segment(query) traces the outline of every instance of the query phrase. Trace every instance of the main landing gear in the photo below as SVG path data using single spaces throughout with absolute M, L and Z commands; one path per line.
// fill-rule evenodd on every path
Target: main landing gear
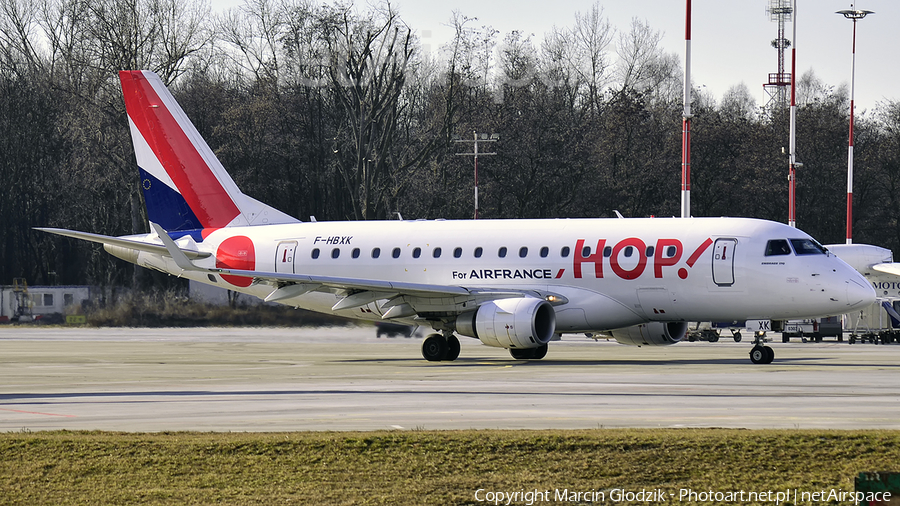
M 423 342 L 422 347 L 422 354 L 425 359 L 429 361 L 453 361 L 458 358 L 460 351 L 460 344 L 456 336 L 450 333 L 446 336 L 439 334 L 429 334 Z

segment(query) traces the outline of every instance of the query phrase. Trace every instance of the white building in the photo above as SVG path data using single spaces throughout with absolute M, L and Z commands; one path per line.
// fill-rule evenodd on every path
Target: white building
M 65 314 L 68 307 L 73 306 L 79 307 L 83 301 L 90 299 L 91 289 L 87 286 L 31 286 L 24 290 L 10 285 L 0 287 L 0 322 L 6 322 L 21 314 L 29 314 L 34 317 L 57 313 Z

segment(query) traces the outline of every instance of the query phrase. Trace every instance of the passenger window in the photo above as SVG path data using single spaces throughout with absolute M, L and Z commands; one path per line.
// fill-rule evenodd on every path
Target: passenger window
M 545 246 L 543 247 L 542 247 L 540 251 L 540 255 L 542 258 L 546 258 L 549 254 L 549 248 Z
M 519 251 L 519 257 L 521 258 L 523 258 L 527 257 L 528 252 L 528 248 L 526 247 L 521 247 Z
M 338 248 L 334 248 L 332 251 L 331 255 L 333 259 L 337 259 L 339 257 L 340 253 L 340 249 Z
M 458 247 L 454 249 L 454 253 L 453 254 L 454 258 L 460 258 L 462 255 L 462 248 Z
M 433 251 L 433 257 L 436 258 L 440 258 L 442 251 L 443 250 L 439 247 L 435 247 Z
M 311 253 L 311 257 L 312 259 L 316 259 L 318 258 L 320 254 L 320 250 L 318 248 L 314 248 Z
M 587 258 L 590 257 L 591 253 L 591 247 L 589 246 L 587 246 L 583 248 L 581 253 L 583 258 Z
M 807 255 L 826 254 L 825 248 L 815 241 L 808 239 L 791 239 L 790 241 L 797 255 Z
M 634 249 L 632 246 L 627 246 L 624 250 L 624 255 L 626 258 L 630 258 L 633 255 Z
M 421 254 L 421 248 L 417 247 L 413 250 L 412 254 L 413 258 L 419 258 Z
M 395 258 L 395 259 L 400 257 L 401 252 L 400 248 L 394 248 L 392 251 L 392 257 Z
M 501 258 L 505 258 L 505 257 L 507 253 L 507 248 L 505 247 L 501 247 L 498 252 L 498 256 Z
M 787 240 L 781 239 L 774 240 L 769 240 L 766 247 L 765 256 L 771 256 L 790 255 L 792 251 L 791 250 Z
M 566 258 L 568 257 L 570 253 L 570 248 L 567 246 L 563 246 L 560 252 L 560 256 L 564 258 Z
M 666 257 L 671 258 L 675 257 L 675 256 L 677 252 L 677 248 L 674 246 L 668 246 L 666 250 Z
M 482 256 L 483 252 L 483 248 L 481 247 L 476 247 L 474 251 L 474 256 L 475 258 L 479 258 Z
M 606 246 L 603 251 L 603 256 L 607 258 L 610 258 L 612 253 L 612 247 L 608 246 Z
M 646 257 L 651 258 L 649 257 L 653 257 L 655 251 L 655 247 L 653 246 L 648 246 L 646 250 Z
M 377 248 L 377 247 L 372 250 L 372 255 L 371 255 L 373 259 L 376 259 L 380 257 L 380 248 Z
M 360 254 L 360 249 L 358 248 L 354 248 L 352 251 L 351 255 L 353 259 L 359 258 Z

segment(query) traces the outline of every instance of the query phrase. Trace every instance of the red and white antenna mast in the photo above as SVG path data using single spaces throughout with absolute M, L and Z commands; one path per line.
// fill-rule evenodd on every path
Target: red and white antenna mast
M 690 142 L 691 120 L 691 81 L 690 77 L 691 61 L 691 0 L 686 0 L 685 48 L 684 96 L 683 121 L 682 191 L 681 192 L 681 218 L 690 218 Z
M 854 105 L 855 83 L 855 52 L 856 29 L 857 20 L 862 19 L 867 15 L 873 13 L 873 11 L 852 9 L 853 5 L 851 3 L 851 9 L 847 10 L 837 11 L 838 14 L 842 14 L 844 17 L 853 21 L 851 72 L 850 105 L 849 128 L 848 167 L 847 192 L 847 207 L 846 244 L 852 244 L 852 204 L 853 182 L 853 154 L 854 132 Z
M 783 107 L 787 104 L 787 88 L 791 83 L 792 75 L 784 71 L 784 50 L 791 45 L 791 41 L 784 37 L 785 23 L 791 21 L 793 9 L 791 5 L 791 0 L 770 0 L 767 9 L 770 19 L 778 23 L 778 34 L 776 39 L 772 40 L 771 45 L 777 50 L 778 58 L 777 72 L 768 74 L 768 82 L 763 85 L 764 89 L 769 94 L 769 101 L 765 106 L 775 109 Z

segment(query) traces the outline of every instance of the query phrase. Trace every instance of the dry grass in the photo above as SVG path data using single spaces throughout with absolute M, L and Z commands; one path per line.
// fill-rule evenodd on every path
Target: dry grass
M 17 505 L 54 504 L 422 504 L 445 505 L 477 504 L 475 490 L 502 491 L 557 490 L 660 489 L 677 494 L 681 487 L 704 491 L 853 490 L 853 479 L 860 471 L 883 471 L 900 463 L 900 431 L 767 431 L 686 429 L 680 430 L 488 431 L 448 431 L 230 434 L 188 433 L 138 434 L 112 433 L 12 433 L 0 435 L 0 503 Z M 670 498 L 669 503 L 697 504 Z M 775 504 L 750 501 L 741 504 Z M 528 504 L 522 499 L 511 504 Z

